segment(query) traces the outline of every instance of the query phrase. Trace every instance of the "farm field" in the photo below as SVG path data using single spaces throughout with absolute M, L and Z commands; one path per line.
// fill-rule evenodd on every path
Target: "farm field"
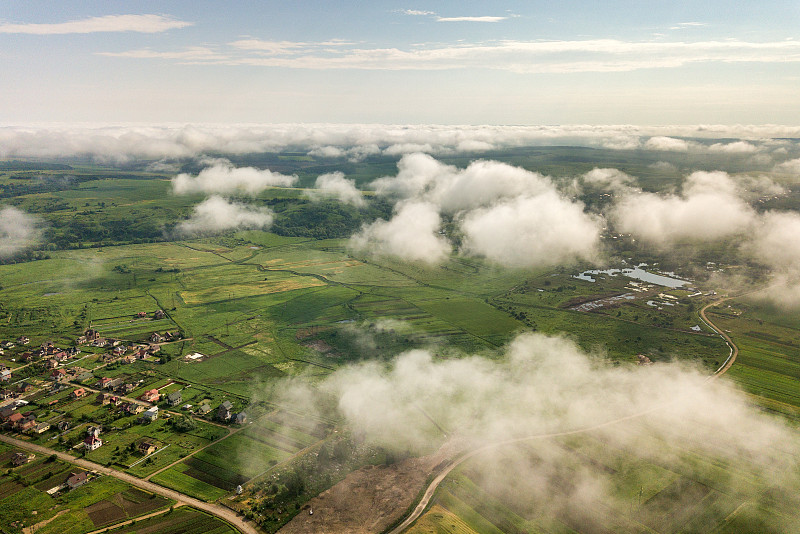
M 9 533 L 20 533 L 24 527 L 37 526 L 35 531 L 45 533 L 57 533 L 61 532 L 78 533 L 93 530 L 168 507 L 172 501 L 134 488 L 112 477 L 91 477 L 87 483 L 74 489 L 64 489 L 53 495 L 46 493 L 63 485 L 72 474 L 84 471 L 60 460 L 53 460 L 37 455 L 31 462 L 14 468 L 9 461 L 15 449 L 0 443 L 0 467 L 3 473 L 0 477 L 0 528 Z
M 655 441 L 637 445 L 648 452 L 645 456 L 630 448 L 611 443 L 601 435 L 508 446 L 470 460 L 455 470 L 438 489 L 430 508 L 407 532 L 412 533 L 460 533 L 561 532 L 565 533 L 614 532 L 666 533 L 683 532 L 789 532 L 800 526 L 800 515 L 792 504 L 797 496 L 768 496 L 771 483 L 768 475 L 725 463 L 698 451 L 689 441 L 683 450 L 672 450 Z M 503 466 L 531 466 L 531 479 L 515 478 Z

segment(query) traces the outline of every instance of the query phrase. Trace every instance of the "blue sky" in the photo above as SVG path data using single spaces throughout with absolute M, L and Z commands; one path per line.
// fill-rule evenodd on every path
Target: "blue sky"
M 59 122 L 376 123 L 507 124 L 735 124 L 800 123 L 800 5 L 796 0 L 765 2 L 564 1 L 560 2 L 307 2 L 63 2 L 7 1 L 0 4 L 0 69 L 5 73 L 0 106 L 0 123 Z

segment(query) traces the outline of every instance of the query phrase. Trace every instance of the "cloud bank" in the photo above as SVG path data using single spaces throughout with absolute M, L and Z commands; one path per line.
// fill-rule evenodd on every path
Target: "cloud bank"
M 403 202 L 396 205 L 394 215 L 390 221 L 378 220 L 366 226 L 349 240 L 350 247 L 357 251 L 382 256 L 391 256 L 410 261 L 417 261 L 429 264 L 435 264 L 444 261 L 451 251 L 451 245 L 446 238 L 438 234 L 442 220 L 434 204 L 423 202 Z
M 265 229 L 272 225 L 273 219 L 273 212 L 267 208 L 253 207 L 230 201 L 217 195 L 213 195 L 193 208 L 193 212 L 189 219 L 178 224 L 175 230 L 180 235 L 188 237 L 220 233 L 235 229 Z
M 0 259 L 8 258 L 36 244 L 39 240 L 41 223 L 40 219 L 17 208 L 10 206 L 0 207 Z
M 570 469 L 578 458 L 596 458 L 589 448 L 583 453 L 576 439 L 588 434 L 594 439 L 586 444 L 606 452 L 619 449 L 625 463 L 612 465 L 620 470 L 646 460 L 697 480 L 706 480 L 709 465 L 726 466 L 737 476 L 714 476 L 714 488 L 724 494 L 754 498 L 752 486 L 741 486 L 739 476 L 758 477 L 781 498 L 794 499 L 800 447 L 795 430 L 755 409 L 728 381 L 709 381 L 702 372 L 675 363 L 649 366 L 614 366 L 586 353 L 567 339 L 525 333 L 511 342 L 496 359 L 470 356 L 442 360 L 426 349 L 406 352 L 387 365 L 373 362 L 342 368 L 315 386 L 289 381 L 280 385 L 277 402 L 343 419 L 346 427 L 370 443 L 393 451 L 417 454 L 436 449 L 445 440 L 456 450 L 486 448 L 468 464 L 481 473 L 475 480 L 501 488 L 525 488 L 525 500 L 539 499 L 550 510 L 567 502 L 578 509 L 590 503 L 618 504 L 619 495 L 604 469 Z M 690 507 L 692 496 L 679 493 L 667 505 L 676 511 Z M 574 437 L 567 448 L 556 441 L 530 438 L 556 435 L 567 432 Z M 520 448 L 506 442 L 527 439 Z M 619 507 L 628 511 L 629 501 Z
M 290 187 L 298 180 L 297 176 L 288 176 L 266 170 L 262 170 L 251 167 L 236 167 L 229 161 L 222 159 L 216 159 L 211 162 L 211 166 L 205 168 L 195 177 L 185 173 L 175 176 L 172 180 L 173 192 L 180 195 L 184 194 L 201 193 L 227 194 L 244 193 L 254 196 L 267 188 L 275 186 Z
M 404 156 L 398 163 L 398 174 L 376 179 L 371 185 L 379 195 L 400 199 L 401 210 L 410 203 L 416 206 L 425 206 L 425 225 L 406 226 L 406 221 L 399 220 L 400 210 L 389 223 L 381 221 L 377 226 L 366 227 L 351 240 L 357 250 L 367 250 L 366 243 L 386 243 L 397 233 L 403 243 L 414 240 L 411 230 L 420 232 L 419 239 L 437 246 L 427 246 L 422 249 L 437 252 L 423 254 L 427 263 L 442 261 L 446 256 L 441 253 L 448 241 L 432 234 L 440 229 L 441 215 L 450 216 L 464 239 L 460 253 L 484 257 L 495 263 L 512 267 L 550 266 L 559 263 L 595 257 L 599 243 L 601 220 L 583 212 L 584 205 L 563 195 L 548 177 L 500 162 L 479 160 L 462 169 L 441 163 L 429 155 L 416 153 Z M 382 246 L 377 250 L 406 259 L 420 259 L 413 248 Z M 374 233 L 380 228 L 380 240 Z
M 345 177 L 344 173 L 338 171 L 321 175 L 315 180 L 315 189 L 306 190 L 305 194 L 313 200 L 321 200 L 327 198 L 335 198 L 341 202 L 359 207 L 365 206 L 366 202 L 360 190 L 356 188 L 354 180 L 350 180 Z

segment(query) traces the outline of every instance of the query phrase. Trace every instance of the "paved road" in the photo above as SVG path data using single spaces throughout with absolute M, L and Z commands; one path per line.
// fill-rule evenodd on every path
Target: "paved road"
M 534 435 L 490 444 L 471 451 L 448 464 L 433 480 L 429 485 L 420 501 L 411 514 L 400 524 L 388 533 L 391 534 L 399 534 L 412 525 L 424 512 L 431 500 L 436 490 L 450 472 L 459 465 L 480 453 L 493 448 L 536 439 L 544 439 L 578 434 L 617 424 L 621 422 L 638 418 L 661 409 L 661 406 L 589 427 L 575 430 Z M 730 355 L 720 368 L 708 378 L 713 380 L 725 373 L 733 364 L 738 354 L 739 349 L 728 335 L 714 324 L 706 316 L 704 311 L 734 297 L 727 297 L 708 304 L 700 311 L 700 315 L 704 322 L 725 340 L 730 349 Z
M 17 447 L 30 450 L 46 456 L 55 454 L 58 458 L 88 470 L 111 476 L 137 487 L 204 511 L 228 522 L 244 534 L 259 534 L 258 530 L 251 524 L 245 521 L 234 511 L 220 505 L 204 502 L 175 491 L 125 473 L 82 459 L 73 457 L 65 453 L 0 434 L 0 440 Z

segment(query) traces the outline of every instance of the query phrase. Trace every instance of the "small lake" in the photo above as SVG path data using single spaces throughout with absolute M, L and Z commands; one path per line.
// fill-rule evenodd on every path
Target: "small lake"
M 573 277 L 575 278 L 591 282 L 596 282 L 594 276 L 604 274 L 611 276 L 615 276 L 621 274 L 626 277 L 635 279 L 656 285 L 672 288 L 680 288 L 692 282 L 649 272 L 642 269 L 643 264 L 634 268 L 597 270 L 587 270 Z

